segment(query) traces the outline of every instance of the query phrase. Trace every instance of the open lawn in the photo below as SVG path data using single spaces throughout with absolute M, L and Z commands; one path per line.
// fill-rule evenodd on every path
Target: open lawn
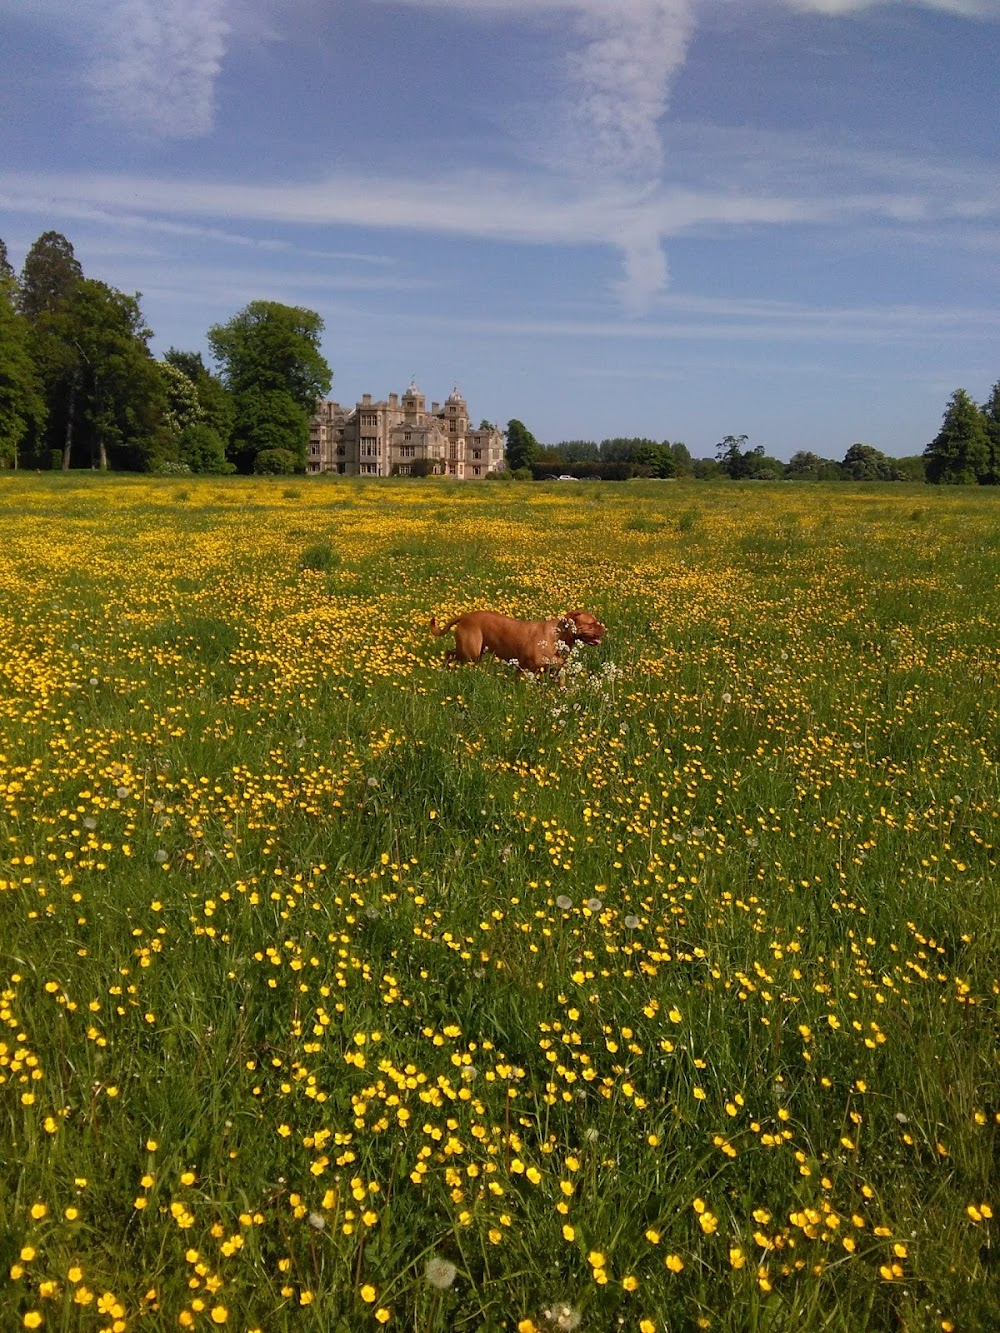
M 73 475 L 3 477 L 0 506 L 0 1327 L 57 1330 L 465 1331 L 983 1331 L 1000 1328 L 998 1156 L 1000 493 L 901 486 L 496 484 L 148 479 Z M 520 679 L 502 663 L 448 671 L 426 624 L 481 605 L 533 617 L 586 606 L 609 625 L 602 648 L 580 650 L 566 681 Z

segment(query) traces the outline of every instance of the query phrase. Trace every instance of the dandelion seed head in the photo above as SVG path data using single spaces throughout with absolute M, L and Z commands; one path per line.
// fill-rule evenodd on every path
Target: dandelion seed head
M 451 1287 L 457 1275 L 457 1266 L 449 1260 L 436 1256 L 428 1261 L 425 1270 L 425 1281 L 432 1287 L 443 1290 Z

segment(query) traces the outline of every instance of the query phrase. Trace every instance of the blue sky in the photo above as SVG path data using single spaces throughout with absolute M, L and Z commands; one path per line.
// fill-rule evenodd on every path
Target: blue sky
M 257 297 L 310 306 L 326 320 L 324 347 L 340 402 L 402 389 L 413 375 L 429 397 L 444 399 L 457 382 L 476 417 L 521 418 L 541 441 L 637 434 L 685 441 L 696 456 L 708 456 L 725 433 L 745 434 L 781 458 L 803 447 L 839 459 L 856 439 L 897 455 L 918 452 L 936 432 L 949 393 L 962 385 L 981 401 L 1000 374 L 1000 79 L 1000 0 L 281 0 L 0 0 L 0 231 L 16 265 L 43 229 L 64 231 L 89 275 L 141 294 L 157 347 L 206 348 L 205 331 Z

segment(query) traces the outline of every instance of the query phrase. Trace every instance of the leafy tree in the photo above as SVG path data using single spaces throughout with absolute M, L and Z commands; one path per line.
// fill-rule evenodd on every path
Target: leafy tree
M 894 466 L 900 480 L 910 482 L 922 482 L 926 481 L 924 459 L 922 454 L 916 454 L 893 459 Z
M 59 232 L 47 231 L 35 241 L 25 258 L 20 282 L 20 301 L 22 312 L 34 323 L 45 314 L 53 314 L 64 308 L 83 275 L 81 266 L 75 256 L 72 244 Z
M 157 365 L 163 380 L 166 400 L 165 424 L 179 436 L 187 427 L 204 421 L 204 414 L 200 404 L 197 388 L 190 378 L 180 369 L 166 360 Z
M 531 463 L 535 461 L 539 452 L 539 445 L 535 438 L 519 420 L 511 419 L 508 423 L 506 433 L 506 456 L 508 468 L 515 473 L 524 468 L 530 468 Z
M 894 460 L 872 446 L 864 443 L 856 442 L 847 451 L 841 465 L 844 472 L 849 479 L 857 481 L 894 481 L 902 479 Z
M 990 441 L 986 419 L 964 389 L 957 389 L 952 395 L 944 415 L 941 429 L 935 439 L 927 445 L 924 454 L 927 480 L 934 484 L 970 484 L 986 480 L 990 473 Z
M 199 421 L 212 430 L 222 443 L 224 454 L 232 435 L 235 411 L 232 397 L 219 377 L 213 374 L 205 365 L 200 352 L 187 352 L 170 347 L 163 360 L 171 367 L 182 372 L 195 387 L 200 413 Z
M 810 451 L 796 451 L 787 464 L 785 474 L 789 479 L 800 480 L 819 480 L 820 472 L 829 465 L 829 461 Z
M 285 450 L 293 455 L 298 467 L 304 467 L 308 445 L 309 423 L 317 401 L 330 389 L 332 374 L 318 344 L 323 330 L 323 320 L 313 311 L 266 301 L 253 301 L 226 324 L 213 326 L 207 335 L 212 354 L 222 369 L 223 380 L 234 399 L 235 412 L 231 449 L 233 459 L 242 471 L 253 471 L 255 458 L 263 450 Z
M 79 356 L 74 368 L 78 374 L 78 461 L 101 468 L 145 469 L 160 453 L 169 453 L 169 431 L 164 428 L 168 405 L 162 372 L 149 351 L 148 341 L 152 334 L 143 317 L 138 295 L 130 296 L 97 280 L 81 279 L 72 295 L 67 312 L 70 339 Z M 64 467 L 69 466 L 69 456 L 64 456 Z
M 990 397 L 982 407 L 982 411 L 989 447 L 989 459 L 985 472 L 980 479 L 985 484 L 995 485 L 1000 484 L 1000 380 L 993 385 Z
M 676 470 L 673 453 L 668 442 L 660 444 L 650 441 L 643 441 L 634 448 L 631 461 L 640 466 L 649 469 L 649 475 L 659 478 L 674 477 Z
M 739 435 L 727 435 L 716 447 L 716 458 L 722 471 L 733 480 L 769 477 L 773 475 L 773 460 L 762 462 L 766 457 L 763 445 L 758 445 L 749 450 L 745 448 L 749 437 L 745 434 Z
M 569 440 L 545 447 L 544 456 L 556 462 L 562 461 L 568 464 L 583 462 L 596 462 L 599 456 L 599 447 L 595 441 L 587 440 Z
M 46 406 L 32 353 L 30 324 L 16 307 L 17 286 L 12 269 L 7 261 L 5 245 L 0 240 L 0 467 L 17 467 L 29 433 L 40 434 L 44 427 Z
M 701 458 L 691 460 L 691 474 L 697 480 L 709 480 L 725 475 L 719 462 L 713 458 Z
M 748 479 L 761 480 L 782 480 L 785 475 L 786 465 L 779 459 L 766 455 L 762 446 L 758 446 L 750 451 Z
M 688 447 L 682 441 L 675 441 L 670 447 L 674 458 L 675 476 L 686 476 L 691 474 L 693 458 Z
M 29 450 L 36 460 L 48 462 L 55 450 L 61 451 L 64 469 L 69 466 L 82 383 L 83 355 L 75 337 L 75 328 L 70 306 L 83 275 L 70 242 L 59 233 L 50 230 L 36 240 L 26 256 L 21 275 L 18 303 L 31 328 L 31 353 L 41 383 L 46 406 L 43 422 L 37 421 L 28 438 Z

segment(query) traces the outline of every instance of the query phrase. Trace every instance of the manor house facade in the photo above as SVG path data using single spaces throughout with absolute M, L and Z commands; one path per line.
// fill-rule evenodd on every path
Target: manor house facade
M 473 429 L 465 400 L 456 387 L 443 405 L 433 401 L 428 412 L 425 397 L 413 382 L 401 396 L 391 392 L 387 400 L 374 401 L 368 393 L 351 409 L 328 400 L 319 403 L 311 424 L 307 469 L 308 473 L 335 472 L 348 475 L 388 476 L 430 472 L 459 479 L 479 479 L 504 468 L 504 437 L 496 427 Z

